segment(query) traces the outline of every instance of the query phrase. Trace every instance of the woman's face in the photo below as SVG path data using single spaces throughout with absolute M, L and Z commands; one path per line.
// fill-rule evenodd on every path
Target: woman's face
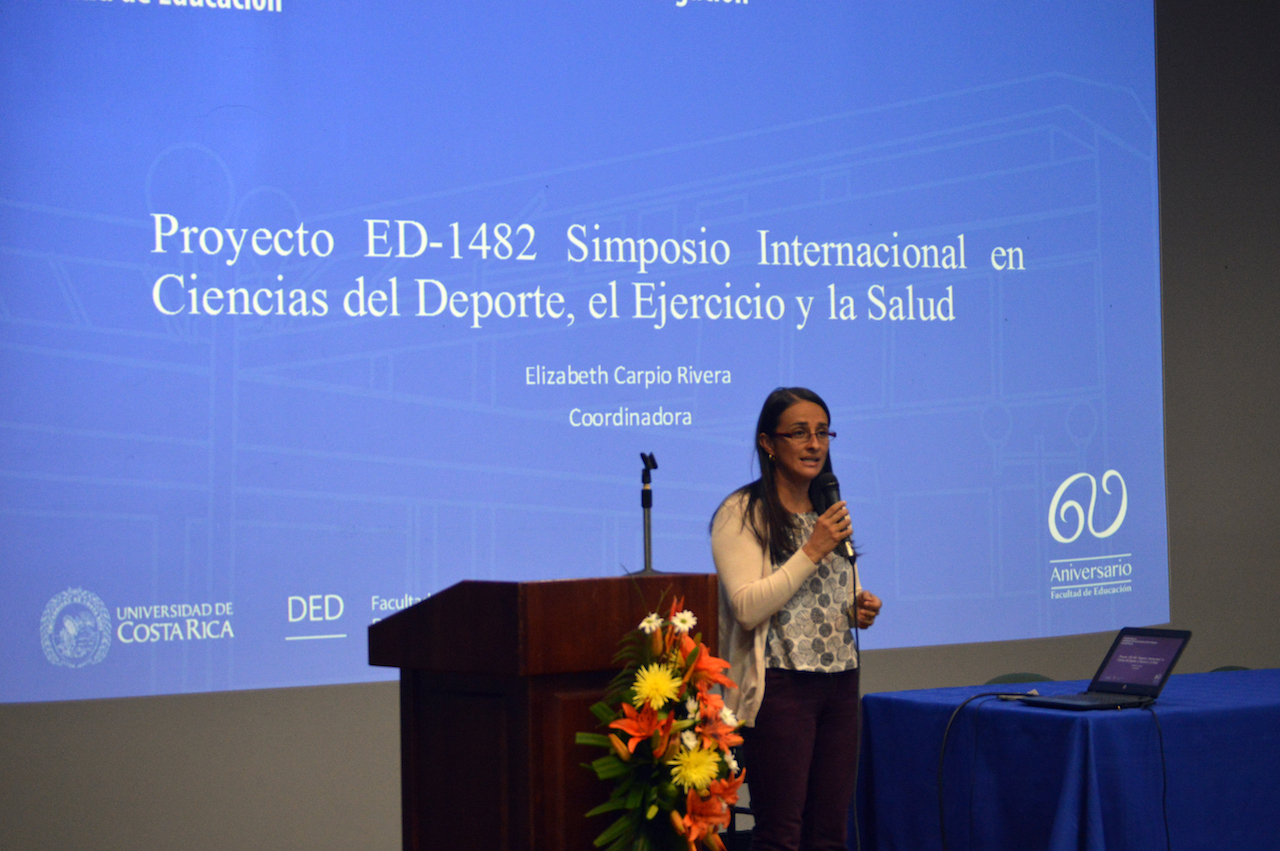
M 829 428 L 828 418 L 821 406 L 809 401 L 800 401 L 786 409 L 780 417 L 774 435 L 761 434 L 758 439 L 768 454 L 773 456 L 778 476 L 784 477 L 796 484 L 805 486 L 821 472 L 826 462 L 829 446 L 828 442 L 817 437 L 819 433 L 825 434 Z

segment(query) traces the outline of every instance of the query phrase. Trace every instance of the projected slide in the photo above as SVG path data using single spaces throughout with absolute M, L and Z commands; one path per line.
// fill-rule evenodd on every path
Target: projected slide
M 806 0 L 420 3 L 301 0 L 10 0 L 0 38 L 5 120 L 0 127 L 0 577 L 0 701 L 31 701 L 367 681 L 396 675 L 365 664 L 368 625 L 463 579 L 524 580 L 617 575 L 643 566 L 639 452 L 655 453 L 654 562 L 660 571 L 711 572 L 708 523 L 722 497 L 752 478 L 752 429 L 764 396 L 777 385 L 808 385 L 832 406 L 833 462 L 853 511 L 863 582 L 886 602 L 864 648 L 1047 637 L 1167 621 L 1153 25 L 1151 4 L 868 4 Z

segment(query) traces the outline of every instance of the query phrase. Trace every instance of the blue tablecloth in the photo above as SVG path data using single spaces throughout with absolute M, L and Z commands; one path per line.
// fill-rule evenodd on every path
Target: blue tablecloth
M 944 778 L 947 851 L 995 851 L 999 849 L 1049 849 L 1053 851 L 1164 851 L 1166 842 L 1162 802 L 1161 752 L 1155 719 L 1145 710 L 1071 712 L 980 698 L 964 708 L 953 726 L 948 743 Z M 1167 774 L 1167 815 L 1172 849 L 1280 850 L 1280 670 L 1173 675 L 1153 709 L 1162 728 Z M 1043 695 L 1085 691 L 1088 681 L 992 687 L 968 687 L 866 695 L 864 699 L 864 731 L 859 803 L 863 851 L 938 851 L 940 844 L 937 768 L 944 728 L 952 712 L 965 698 L 983 691 L 1038 689 Z

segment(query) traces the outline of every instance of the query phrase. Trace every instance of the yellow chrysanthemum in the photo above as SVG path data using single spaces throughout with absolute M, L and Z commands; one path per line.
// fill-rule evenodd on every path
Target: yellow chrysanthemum
M 720 763 L 718 750 L 697 748 L 693 750 L 681 750 L 672 761 L 672 771 L 674 782 L 687 792 L 693 787 L 704 792 L 719 773 Z
M 638 709 L 648 703 L 655 711 L 677 696 L 681 681 L 668 666 L 656 663 L 644 667 L 639 670 L 635 678 L 633 703 Z

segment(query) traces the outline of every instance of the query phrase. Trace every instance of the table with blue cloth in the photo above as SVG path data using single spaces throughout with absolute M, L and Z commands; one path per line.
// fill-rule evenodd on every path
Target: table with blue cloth
M 1280 669 L 1173 675 L 1152 709 L 1076 711 L 1032 707 L 991 697 L 974 700 L 959 713 L 948 737 L 943 778 L 947 851 L 996 851 L 1000 849 L 1048 849 L 1052 851 L 1123 851 L 1213 849 L 1273 851 L 1280 848 Z M 864 730 L 858 809 L 863 851 L 941 851 L 937 767 L 944 730 L 953 711 L 969 696 L 988 691 L 1037 691 L 1048 696 L 1085 691 L 1088 681 L 969 687 L 873 694 L 864 697 Z

